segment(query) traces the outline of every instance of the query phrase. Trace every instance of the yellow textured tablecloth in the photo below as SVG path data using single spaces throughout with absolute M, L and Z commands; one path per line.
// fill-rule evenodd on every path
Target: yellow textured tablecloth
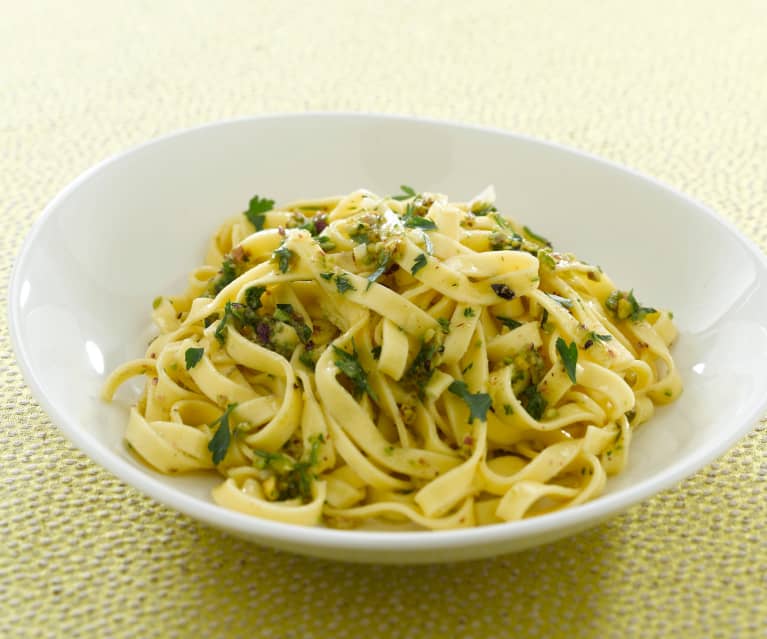
M 383 2 L 7 2 L 0 16 L 0 285 L 4 299 L 11 266 L 26 233 L 52 196 L 88 166 L 127 147 L 172 130 L 234 116 L 304 110 L 357 110 L 410 113 L 502 127 L 585 149 L 657 177 L 711 206 L 765 249 L 767 245 L 767 2 L 736 2 L 406 2 Z M 421 567 L 377 567 L 334 564 L 271 552 L 202 526 L 147 499 L 102 470 L 67 442 L 31 397 L 14 362 L 4 317 L 0 329 L 0 637 L 570 637 L 767 637 L 767 430 L 763 422 L 730 453 L 679 486 L 588 532 L 530 551 L 467 564 Z

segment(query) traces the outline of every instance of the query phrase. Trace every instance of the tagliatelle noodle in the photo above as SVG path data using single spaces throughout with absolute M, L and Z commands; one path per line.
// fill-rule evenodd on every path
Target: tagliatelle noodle
M 227 220 L 212 239 L 204 265 L 194 270 L 185 294 L 155 299 L 153 317 L 159 332 L 143 357 L 117 367 L 104 384 L 103 396 L 111 400 L 120 384 L 137 374 L 147 377 L 144 391 L 130 411 L 125 440 L 146 463 L 164 473 L 214 469 L 224 478 L 211 494 L 219 505 L 248 514 L 295 524 L 346 527 L 385 521 L 436 530 L 511 521 L 569 507 L 600 495 L 608 475 L 620 472 L 628 461 L 632 432 L 653 415 L 655 405 L 673 401 L 682 392 L 681 380 L 668 348 L 677 335 L 671 313 L 641 306 L 632 292 L 619 291 L 600 268 L 553 250 L 547 240 L 496 210 L 492 188 L 468 202 L 450 202 L 444 194 L 416 193 L 405 186 L 400 197 L 380 197 L 363 189 L 341 197 L 299 201 L 274 209 L 272 201 L 254 197 L 247 212 Z

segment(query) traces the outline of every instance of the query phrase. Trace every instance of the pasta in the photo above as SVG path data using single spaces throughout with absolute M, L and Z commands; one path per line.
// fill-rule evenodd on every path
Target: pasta
M 153 319 L 160 331 L 143 358 L 124 363 L 107 378 L 102 394 L 109 401 L 124 381 L 139 374 L 147 377 L 143 393 L 130 413 L 124 438 L 144 461 L 163 474 L 215 469 L 224 479 L 211 493 L 220 506 L 256 516 L 296 524 L 353 527 L 370 520 L 408 523 L 424 529 L 447 529 L 516 520 L 576 505 L 601 494 L 607 478 L 626 465 L 633 431 L 653 415 L 655 405 L 670 403 L 682 392 L 681 380 L 668 349 L 676 335 L 671 313 L 642 306 L 631 291 L 619 291 L 601 269 L 553 249 L 546 239 L 497 211 L 492 187 L 465 204 L 450 202 L 443 194 L 419 193 L 404 185 L 400 196 L 380 197 L 362 189 L 341 197 L 300 201 L 275 209 L 273 201 L 255 196 L 244 213 L 227 220 L 213 237 L 203 266 L 193 270 L 186 293 L 154 300 Z

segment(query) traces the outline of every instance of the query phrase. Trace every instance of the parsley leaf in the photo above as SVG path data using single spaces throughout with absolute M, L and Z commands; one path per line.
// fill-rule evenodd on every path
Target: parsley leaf
M 446 318 L 442 317 L 444 318 L 438 318 L 437 320 L 440 325 L 443 334 L 448 334 L 450 333 L 450 318 Z
M 556 349 L 562 361 L 568 376 L 573 383 L 576 383 L 576 367 L 578 356 L 578 349 L 576 343 L 572 342 L 568 345 L 563 338 L 559 337 L 556 342 Z
M 605 302 L 605 306 L 615 314 L 617 318 L 622 320 L 630 318 L 632 321 L 637 322 L 644 320 L 647 315 L 658 312 L 655 308 L 641 306 L 635 297 L 632 290 L 627 293 L 619 290 L 613 290 Z
M 316 239 L 323 251 L 333 251 L 336 247 L 335 243 L 327 236 L 321 235 Z
M 230 257 L 226 257 L 223 261 L 218 274 L 211 282 L 209 286 L 209 290 L 212 290 L 213 294 L 216 295 L 229 284 L 236 279 L 237 273 L 234 262 Z
M 544 249 L 540 249 L 537 253 L 537 257 L 541 265 L 553 271 L 556 267 L 556 261 L 553 256 L 550 249 L 546 248 Z
M 421 252 L 416 258 L 411 269 L 411 274 L 415 275 L 417 271 L 418 271 L 427 265 L 427 259 L 425 255 Z
M 526 235 L 533 240 L 546 246 L 552 246 L 551 242 L 547 239 L 539 235 L 526 226 L 523 226 L 523 230 Z
M 273 252 L 273 257 L 277 258 L 279 269 L 282 273 L 286 273 L 290 267 L 290 263 L 294 255 L 295 254 L 284 244 Z
M 552 299 L 560 304 L 567 309 L 571 309 L 573 306 L 573 300 L 551 293 L 546 294 Z
M 348 290 L 356 290 L 349 279 L 345 274 L 339 274 L 335 276 L 336 284 L 336 288 L 340 294 L 344 294 Z
M 376 270 L 367 277 L 368 283 L 366 290 L 370 288 L 374 282 L 376 282 L 386 271 L 389 265 L 389 262 L 391 258 L 391 252 L 387 250 L 384 250 L 379 253 Z
M 403 376 L 401 381 L 403 386 L 407 389 L 415 392 L 419 397 L 423 397 L 425 388 L 432 376 L 434 371 L 434 359 L 440 348 L 435 339 L 422 344 L 418 352 L 414 358 L 410 366 Z
M 320 277 L 325 280 L 328 281 L 332 280 L 333 276 L 333 272 L 322 272 L 324 273 L 320 273 Z
M 584 344 L 584 349 L 588 349 L 596 342 L 606 342 L 612 340 L 612 335 L 608 334 L 599 334 L 594 331 L 590 331 L 587 335 L 587 338 Z
M 233 307 L 231 302 L 227 302 L 224 310 L 224 314 L 217 327 L 214 334 L 215 338 L 223 345 L 225 342 L 225 330 L 227 327 L 228 322 L 233 316 Z
M 334 363 L 339 370 L 347 377 L 353 386 L 355 398 L 359 398 L 366 392 L 373 400 L 378 401 L 378 397 L 368 382 L 367 374 L 359 362 L 354 342 L 352 341 L 353 353 L 349 353 L 343 349 L 333 345 L 333 349 L 336 356 Z
M 237 407 L 237 403 L 228 405 L 224 413 L 215 421 L 210 426 L 212 427 L 219 423 L 219 427 L 213 437 L 208 444 L 208 449 L 212 454 L 212 459 L 214 464 L 219 464 L 225 457 L 229 447 L 231 439 L 231 434 L 229 422 L 232 411 Z
M 435 222 L 425 217 L 417 215 L 415 212 L 415 208 L 411 202 L 407 207 L 404 215 L 402 219 L 405 227 L 410 228 L 417 228 L 425 230 L 436 230 L 437 226 Z
M 249 221 L 253 224 L 257 231 L 263 230 L 265 221 L 265 213 L 273 209 L 274 204 L 274 200 L 263 198 L 261 198 L 257 195 L 250 200 L 248 209 L 244 214 Z
M 391 196 L 391 200 L 392 199 L 399 201 L 405 200 L 416 196 L 417 194 L 413 188 L 407 185 L 401 185 L 400 188 L 402 192 L 401 194 Z
M 511 330 L 517 328 L 522 325 L 522 323 L 514 319 L 502 316 L 496 316 L 496 319 L 502 323 L 505 326 Z
M 540 420 L 547 406 L 547 402 L 543 396 L 538 391 L 537 387 L 534 385 L 530 385 L 521 393 L 520 398 L 522 405 L 528 413 L 533 419 Z
M 456 380 L 449 385 L 448 390 L 452 393 L 463 399 L 470 409 L 469 423 L 471 423 L 476 419 L 482 421 L 486 421 L 486 415 L 491 406 L 492 402 L 490 395 L 486 393 L 469 393 L 468 388 L 465 382 Z
M 277 308 L 274 314 L 275 319 L 289 325 L 294 329 L 300 340 L 303 344 L 307 344 L 311 340 L 312 334 L 312 330 L 305 322 L 301 314 L 295 311 L 291 304 L 276 304 Z
M 463 313 L 464 317 L 470 318 L 475 316 L 476 312 L 475 311 L 472 307 L 466 307 Z
M 186 371 L 196 366 L 199 362 L 203 356 L 204 352 L 204 348 L 188 348 L 185 352 L 185 359 Z
M 245 303 L 254 312 L 261 308 L 261 298 L 266 289 L 265 287 L 258 286 L 254 286 L 247 289 L 245 293 Z

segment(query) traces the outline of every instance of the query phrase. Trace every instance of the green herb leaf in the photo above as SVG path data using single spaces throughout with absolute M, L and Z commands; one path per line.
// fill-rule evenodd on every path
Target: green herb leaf
M 523 324 L 518 321 L 508 317 L 500 316 L 496 316 L 496 319 L 502 323 L 505 326 L 511 330 L 517 328 Z
M 606 342 L 612 340 L 612 335 L 608 334 L 599 334 L 594 331 L 590 331 L 587 335 L 587 338 L 584 344 L 584 349 L 588 349 L 596 342 Z
M 482 421 L 486 421 L 486 415 L 491 406 L 492 402 L 490 395 L 486 393 L 469 393 L 468 388 L 465 382 L 456 380 L 449 385 L 448 390 L 462 399 L 468 406 L 470 411 L 469 420 L 470 424 L 476 419 Z
M 188 348 L 185 352 L 185 359 L 186 371 L 196 366 L 199 362 L 203 356 L 204 352 L 204 348 Z
M 556 267 L 556 261 L 552 255 L 550 249 L 546 248 L 547 249 L 540 249 L 537 253 L 537 257 L 541 265 L 553 271 Z
M 578 358 L 578 349 L 576 344 L 572 341 L 568 346 L 563 338 L 559 337 L 556 342 L 556 347 L 568 376 L 573 383 L 576 383 L 576 366 Z
M 388 268 L 391 257 L 391 252 L 387 250 L 383 250 L 378 254 L 377 269 L 367 277 L 368 282 L 367 290 L 385 273 Z
M 215 465 L 219 464 L 226 456 L 231 440 L 231 432 L 229 423 L 232 412 L 237 406 L 237 403 L 228 405 L 224 413 L 215 421 L 210 426 L 212 427 L 219 423 L 219 427 L 213 437 L 208 444 L 208 449 L 212 454 L 212 460 Z
M 294 310 L 291 304 L 278 304 L 274 316 L 275 319 L 292 327 L 303 344 L 307 344 L 311 340 L 312 334 L 312 330 L 305 322 L 302 315 Z
M 450 319 L 448 318 L 438 318 L 437 320 L 440 325 L 443 334 L 449 334 L 450 332 Z
M 560 304 L 567 309 L 571 309 L 573 306 L 573 300 L 551 293 L 546 294 L 552 299 Z
M 485 216 L 492 212 L 496 212 L 497 208 L 493 204 L 485 202 L 477 202 L 472 208 L 472 213 L 476 216 Z
M 533 419 L 540 420 L 547 406 L 547 402 L 543 396 L 538 391 L 537 387 L 534 385 L 530 385 L 520 394 L 520 400 L 524 408 Z
M 475 310 L 471 307 L 466 307 L 463 313 L 464 317 L 470 318 L 475 316 Z
M 427 265 L 427 257 L 421 252 L 416 258 L 411 269 L 411 274 L 415 275 L 417 271 L 418 271 Z
M 347 275 L 343 274 L 338 274 L 335 279 L 336 283 L 336 288 L 340 294 L 344 294 L 348 290 L 356 290 L 349 279 Z
M 159 296 L 153 299 L 152 306 L 153 309 L 157 309 L 163 301 L 163 296 Z
M 333 251 L 336 247 L 335 243 L 327 236 L 321 235 L 316 239 L 323 251 Z
M 552 243 L 547 239 L 539 235 L 526 226 L 524 226 L 523 229 L 524 232 L 528 237 L 536 242 L 543 244 L 550 247 Z
M 400 201 L 414 197 L 416 197 L 417 194 L 413 188 L 407 185 L 401 185 L 400 188 L 402 192 L 401 194 L 391 196 L 391 199 L 395 200 Z
M 248 308 L 255 312 L 262 306 L 261 302 L 261 298 L 266 289 L 265 287 L 258 286 L 254 286 L 247 289 L 245 293 L 245 303 Z
M 328 281 L 332 280 L 333 276 L 333 272 L 322 272 L 324 273 L 320 273 L 320 277 L 325 280 Z
M 419 228 L 423 230 L 436 230 L 437 226 L 435 222 L 425 217 L 421 216 L 415 214 L 415 208 L 411 202 L 407 207 L 404 215 L 402 219 L 405 227 L 412 228 Z
M 414 358 L 410 366 L 403 376 L 401 382 L 406 389 L 413 391 L 420 397 L 424 396 L 424 391 L 434 372 L 434 360 L 441 347 L 437 343 L 435 339 L 422 343 L 419 351 Z
M 294 255 L 293 251 L 283 244 L 273 252 L 273 257 L 277 259 L 279 268 L 282 273 L 286 273 L 290 267 L 290 263 Z
M 233 315 L 232 302 L 227 302 L 224 310 L 224 314 L 217 327 L 214 334 L 215 338 L 223 345 L 225 342 L 227 324 Z
M 248 209 L 244 214 L 249 221 L 253 224 L 257 231 L 263 230 L 265 221 L 265 213 L 272 210 L 274 205 L 274 200 L 263 198 L 261 198 L 257 195 L 250 200 Z
M 349 379 L 353 386 L 355 397 L 359 398 L 363 393 L 367 393 L 373 400 L 378 401 L 378 397 L 368 382 L 367 372 L 364 370 L 359 361 L 354 343 L 353 343 L 353 353 L 349 353 L 343 349 L 333 345 L 333 349 L 336 356 L 334 363 L 339 370 Z

